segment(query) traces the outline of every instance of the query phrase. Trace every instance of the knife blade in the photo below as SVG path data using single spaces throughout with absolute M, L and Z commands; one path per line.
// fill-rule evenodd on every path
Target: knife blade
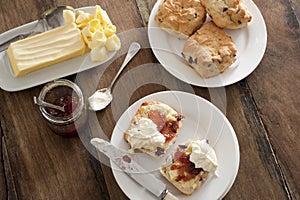
M 98 150 L 104 154 L 112 161 L 123 171 L 138 183 L 149 191 L 157 197 L 162 200 L 177 200 L 179 199 L 168 191 L 165 183 L 155 177 L 155 176 L 145 169 L 135 161 L 133 160 L 131 155 L 125 151 L 118 148 L 113 145 L 109 142 L 105 140 L 98 138 L 94 138 L 89 142 Z

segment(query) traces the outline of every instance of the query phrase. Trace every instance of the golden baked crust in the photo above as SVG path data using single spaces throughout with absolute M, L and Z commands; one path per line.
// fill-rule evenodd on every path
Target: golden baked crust
M 152 156 L 157 158 L 163 156 L 168 148 L 174 143 L 178 135 L 178 130 L 182 127 L 183 115 L 176 111 L 168 105 L 158 101 L 150 100 L 142 103 L 141 105 L 132 119 L 129 127 L 124 134 L 124 138 L 131 148 L 133 147 L 128 138 L 129 137 L 128 130 L 135 126 L 137 121 L 141 118 L 147 118 L 152 120 L 157 126 L 158 131 L 165 137 L 165 142 L 162 147 L 157 147 L 154 151 L 149 149 L 143 148 L 139 148 L 137 149 Z M 154 105 L 160 105 L 160 108 L 155 107 Z
M 206 23 L 195 33 L 185 42 L 182 54 L 189 64 L 201 77 L 206 78 L 210 77 L 215 76 L 223 72 L 231 65 L 237 60 L 237 50 L 235 45 L 231 37 L 222 29 L 218 27 L 212 22 Z
M 157 13 L 155 19 L 159 27 L 171 34 L 180 39 L 185 39 L 192 34 L 203 24 L 206 19 L 206 12 L 200 1 L 201 0 L 162 0 Z
M 201 0 L 201 2 L 205 8 L 207 12 L 217 26 L 221 27 L 219 28 L 237 29 L 245 27 L 250 22 L 252 18 L 245 5 L 244 0 Z

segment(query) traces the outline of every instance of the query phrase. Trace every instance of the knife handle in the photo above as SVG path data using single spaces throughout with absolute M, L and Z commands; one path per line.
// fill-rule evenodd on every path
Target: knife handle
M 163 200 L 178 200 L 178 198 L 171 193 L 169 191 L 164 198 Z

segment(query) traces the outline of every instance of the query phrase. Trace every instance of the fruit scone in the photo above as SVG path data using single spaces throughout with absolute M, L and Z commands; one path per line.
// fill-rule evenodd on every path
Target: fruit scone
M 168 105 L 164 103 L 157 101 L 150 100 L 143 102 L 132 119 L 129 128 L 124 132 L 124 137 L 130 147 L 130 152 L 134 153 L 135 150 L 139 150 L 152 156 L 158 158 L 164 155 L 166 151 L 175 141 L 178 135 L 178 130 L 182 127 L 183 115 L 178 112 L 172 108 Z
M 191 195 L 195 190 L 200 188 L 203 181 L 205 181 L 209 173 L 215 176 L 218 176 L 216 171 L 218 166 L 217 159 L 215 152 L 205 139 L 201 140 L 194 140 L 183 145 L 179 145 L 176 152 L 174 154 L 171 163 L 168 163 L 161 167 L 160 170 L 161 174 L 172 184 L 181 192 L 186 195 Z
M 237 59 L 237 49 L 231 37 L 222 29 L 218 27 L 212 22 L 207 22 L 195 33 L 185 42 L 184 47 L 182 51 L 183 56 L 191 67 L 203 78 L 207 78 L 215 76 L 223 72 L 233 64 Z
M 160 28 L 180 39 L 187 39 L 191 35 L 203 24 L 206 19 L 206 13 L 205 9 L 200 2 L 200 0 L 161 0 L 161 3 L 159 7 L 158 11 L 155 16 L 155 20 Z
M 201 2 L 205 8 L 209 16 L 211 17 L 215 24 L 221 28 L 236 29 L 242 28 L 246 26 L 251 21 L 252 17 L 247 8 L 244 2 L 244 0 L 201 0 Z

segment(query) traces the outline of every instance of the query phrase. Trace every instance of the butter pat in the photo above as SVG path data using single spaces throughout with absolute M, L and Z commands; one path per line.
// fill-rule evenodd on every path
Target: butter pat
M 70 24 L 75 23 L 75 17 L 76 19 L 75 14 L 73 11 L 69 10 L 63 10 L 63 16 L 65 24 Z
M 41 69 L 77 56 L 84 55 L 86 47 L 81 35 L 81 31 L 77 28 L 76 24 L 72 23 L 51 30 L 40 34 L 11 43 L 7 51 L 8 56 L 15 76 L 19 77 L 31 72 Z
M 120 40 L 116 34 L 116 26 L 111 23 L 108 17 L 106 12 L 98 5 L 93 7 L 92 12 L 88 13 L 83 11 L 78 12 L 75 22 L 80 29 L 82 33 L 83 38 L 89 50 L 91 51 L 90 56 L 92 62 L 100 62 L 106 60 L 109 52 L 120 50 L 121 44 Z M 63 17 L 65 17 L 65 21 L 69 21 L 69 17 L 67 15 Z

